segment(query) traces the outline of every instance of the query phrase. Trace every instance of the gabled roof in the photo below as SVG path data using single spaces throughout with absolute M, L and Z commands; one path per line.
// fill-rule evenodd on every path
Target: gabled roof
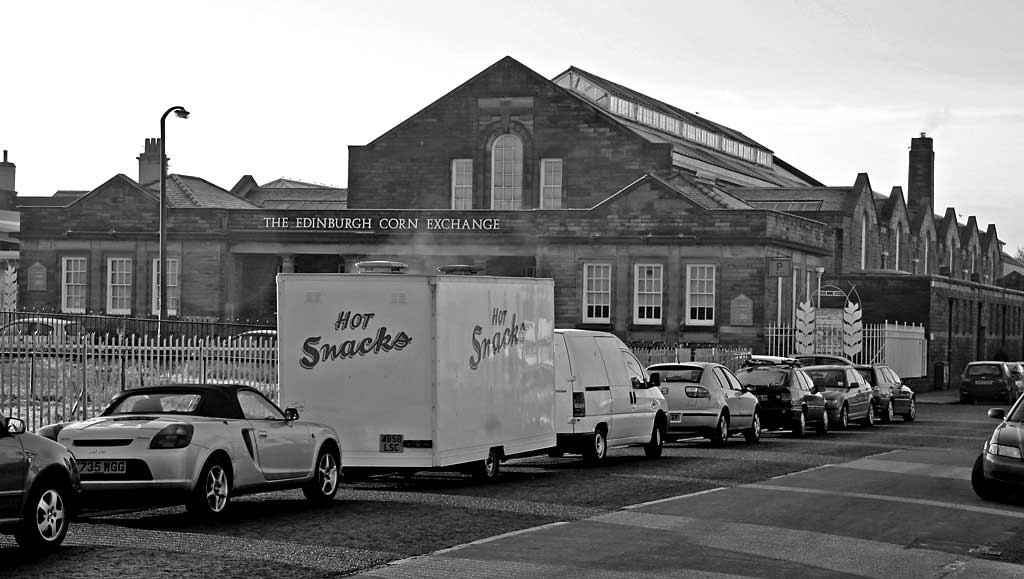
M 913 207 L 908 207 L 908 214 L 911 230 L 915 235 L 919 235 L 922 231 L 926 223 L 926 218 L 932 216 L 933 230 L 934 228 L 935 217 L 932 212 L 931 199 L 923 198 L 918 200 Z
M 944 242 L 951 237 L 955 239 L 958 246 L 960 245 L 958 225 L 956 213 L 954 208 L 948 207 L 944 215 L 938 220 L 939 226 L 937 229 L 938 239 Z
M 309 183 L 285 178 L 283 177 L 259 186 L 264 189 L 318 189 L 322 188 L 329 189 L 337 189 L 337 188 L 325 185 Z
M 977 239 L 978 235 L 977 219 L 973 215 L 969 217 L 966 225 L 958 225 L 961 244 L 962 247 L 969 246 L 972 239 Z
M 599 203 L 591 209 L 597 209 L 610 205 L 630 192 L 645 184 L 650 184 L 672 192 L 699 209 L 708 210 L 735 209 L 753 209 L 753 207 L 731 194 L 717 187 L 713 184 L 685 174 L 676 173 L 664 178 L 647 173 Z
M 986 231 L 979 233 L 980 238 L 983 251 L 987 253 L 994 252 L 1001 252 L 1000 242 L 996 230 L 995 224 L 989 224 Z
M 231 194 L 259 207 L 273 209 L 318 210 L 330 210 L 347 209 L 347 190 L 330 186 L 313 184 L 295 180 L 278 179 L 261 186 L 257 185 L 251 175 L 244 175 L 231 190 Z
M 242 209 L 254 209 L 258 207 L 201 178 L 176 174 L 170 174 L 165 182 L 165 188 L 167 199 L 167 207 L 172 208 Z M 159 196 L 159 182 L 145 186 L 147 190 Z

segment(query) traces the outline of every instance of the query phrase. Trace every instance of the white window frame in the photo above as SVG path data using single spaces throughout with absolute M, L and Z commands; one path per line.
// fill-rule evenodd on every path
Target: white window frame
M 610 323 L 612 288 L 612 264 L 605 262 L 585 262 L 583 266 L 582 323 Z M 603 316 L 595 315 L 590 315 L 590 307 L 597 308 L 606 308 L 607 315 Z M 592 276 L 591 271 L 600 274 Z M 602 297 L 599 301 L 591 298 Z M 594 282 L 604 282 L 599 284 Z
M 716 295 L 716 281 L 717 267 L 713 264 L 688 264 L 686 270 L 686 286 L 685 298 L 686 302 L 685 317 L 686 325 L 697 326 L 715 326 L 716 309 L 715 305 Z M 697 307 L 710 308 L 710 316 L 706 318 L 695 318 L 692 314 L 691 309 Z M 701 297 L 703 301 L 710 299 L 710 305 L 694 305 L 695 299 Z M 707 283 L 710 282 L 710 290 L 706 287 L 694 287 L 694 283 Z M 710 276 L 704 275 L 710 272 Z
M 540 206 L 543 209 L 561 209 L 563 205 L 562 190 L 564 165 L 562 158 L 546 158 L 541 160 L 540 165 L 540 181 L 541 185 Z
M 523 167 L 523 142 L 516 134 L 508 133 L 499 136 L 491 146 L 491 209 L 498 210 L 518 210 L 522 208 Z M 499 179 L 504 182 L 506 177 L 510 178 L 511 185 L 498 185 Z M 508 154 L 512 156 L 511 160 L 507 159 Z
M 179 259 L 168 257 L 166 259 L 170 273 L 167 285 L 168 315 L 178 315 L 178 307 L 180 299 L 180 288 L 179 283 L 181 270 Z M 159 258 L 153 258 L 151 271 L 152 271 L 151 311 L 153 315 L 160 315 L 160 262 Z
M 473 159 L 453 159 L 451 165 L 451 177 L 452 187 L 451 208 L 457 210 L 472 209 L 473 173 Z
M 61 278 L 61 311 L 65 313 L 85 313 L 85 307 L 87 302 L 88 266 L 86 257 L 62 257 Z M 81 295 L 72 295 L 72 288 L 80 288 Z M 69 277 L 80 273 L 81 279 L 70 280 Z M 72 301 L 82 300 L 80 305 L 73 305 Z M 79 268 L 71 266 L 82 266 Z
M 106 313 L 113 315 L 128 315 L 132 313 L 133 273 L 132 257 L 107 257 L 106 309 Z M 114 278 L 118 274 L 126 274 L 126 279 L 118 280 Z M 115 293 L 121 293 L 114 290 L 122 290 L 128 293 L 122 296 L 115 296 Z M 119 267 L 115 268 L 115 263 L 119 266 L 125 266 L 123 269 Z M 124 302 L 119 304 L 114 299 Z
M 664 278 L 664 268 L 662 264 L 656 263 L 636 263 L 634 267 L 633 323 L 637 325 L 661 325 L 664 313 L 663 300 Z M 647 308 L 654 310 L 649 313 L 643 312 Z

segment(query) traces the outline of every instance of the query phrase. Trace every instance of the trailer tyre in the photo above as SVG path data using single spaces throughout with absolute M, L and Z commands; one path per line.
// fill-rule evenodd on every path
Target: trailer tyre
M 476 463 L 473 468 L 472 475 L 475 479 L 483 481 L 492 481 L 498 477 L 500 470 L 500 456 L 497 448 L 491 448 L 486 458 Z

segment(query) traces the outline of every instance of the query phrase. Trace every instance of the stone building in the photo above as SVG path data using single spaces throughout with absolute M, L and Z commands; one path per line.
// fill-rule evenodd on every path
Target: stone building
M 609 330 L 632 342 L 732 344 L 762 350 L 768 323 L 792 323 L 798 303 L 812 299 L 820 275 L 828 284 L 856 287 L 867 321 L 886 319 L 926 323 L 936 359 L 951 362 L 960 350 L 983 358 L 999 347 L 1024 359 L 1020 310 L 1024 293 L 997 285 L 1003 274 L 1002 248 L 993 225 L 981 231 L 974 216 L 961 224 L 952 208 L 935 214 L 933 142 L 925 135 L 912 139 L 907 198 L 897 186 L 886 197 L 875 192 L 866 173 L 857 175 L 850 186 L 826 186 L 740 132 L 574 67 L 549 80 L 507 56 L 365 145 L 350 147 L 347 190 L 278 179 L 262 186 L 246 175 L 229 191 L 197 177 L 169 176 L 168 307 L 173 316 L 270 318 L 276 313 L 274 276 L 278 271 L 348 272 L 361 260 L 392 259 L 408 263 L 412 272 L 434 272 L 440 265 L 469 264 L 482 274 L 549 277 L 555 280 L 557 325 Z M 149 139 L 139 161 L 139 181 L 119 174 L 91 191 L 57 194 L 44 205 L 21 203 L 21 302 L 24 307 L 148 316 L 156 313 L 158 178 L 159 143 Z

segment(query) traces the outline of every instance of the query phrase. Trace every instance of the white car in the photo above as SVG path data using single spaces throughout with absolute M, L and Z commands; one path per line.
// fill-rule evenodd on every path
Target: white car
M 647 371 L 658 383 L 668 403 L 669 415 L 667 438 L 671 441 L 696 434 L 709 439 L 714 446 L 724 445 L 733 434 L 741 433 L 748 442 L 755 443 L 760 440 L 761 428 L 759 403 L 757 397 L 741 384 L 732 372 L 723 365 L 711 362 L 657 363 L 648 367 Z
M 58 427 L 44 427 L 39 433 L 53 437 L 74 452 L 81 475 L 85 501 L 89 506 L 185 504 L 189 511 L 206 518 L 222 514 L 234 495 L 300 487 L 309 501 L 330 502 L 336 494 L 340 472 L 341 452 L 337 433 L 329 426 L 298 421 L 298 412 L 291 408 L 282 411 L 255 388 L 239 385 L 175 384 L 132 389 L 116 395 L 99 417 Z

